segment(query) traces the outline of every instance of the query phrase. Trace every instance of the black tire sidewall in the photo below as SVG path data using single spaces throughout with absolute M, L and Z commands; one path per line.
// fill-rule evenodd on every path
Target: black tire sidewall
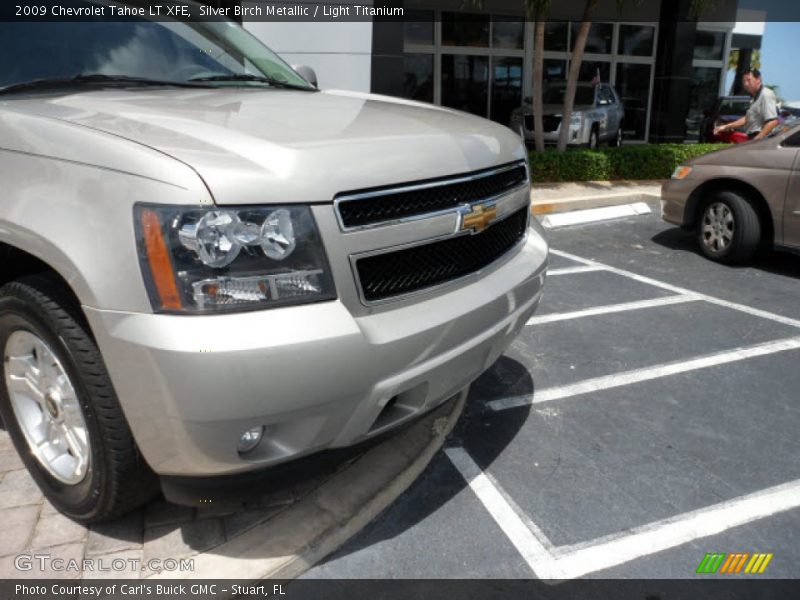
M 44 340 L 55 354 L 68 375 L 76 393 L 88 431 L 90 446 L 90 465 L 86 476 L 80 483 L 73 485 L 64 484 L 51 475 L 31 452 L 26 439 L 18 424 L 10 403 L 4 372 L 0 378 L 0 411 L 9 434 L 30 474 L 45 493 L 62 513 L 82 519 L 90 518 L 97 510 L 104 487 L 104 470 L 105 458 L 101 442 L 102 438 L 95 413 L 89 400 L 90 395 L 85 385 L 69 342 L 56 333 L 57 327 L 37 307 L 15 296 L 0 296 L 0 352 L 4 352 L 8 338 L 13 332 L 21 330 L 28 331 Z
M 743 252 L 744 239 L 748 233 L 745 229 L 746 218 L 744 214 L 745 209 L 753 210 L 745 199 L 732 192 L 720 192 L 704 203 L 700 212 L 698 220 L 697 232 L 698 242 L 704 255 L 713 260 L 721 262 L 734 262 L 749 257 L 750 252 Z M 717 203 L 725 204 L 734 216 L 734 231 L 731 244 L 721 252 L 713 253 L 703 241 L 703 224 L 706 212 L 710 206 Z
M 597 129 L 593 128 L 590 133 L 590 136 L 588 145 L 589 149 L 593 150 L 597 150 L 600 145 L 599 137 L 599 133 Z

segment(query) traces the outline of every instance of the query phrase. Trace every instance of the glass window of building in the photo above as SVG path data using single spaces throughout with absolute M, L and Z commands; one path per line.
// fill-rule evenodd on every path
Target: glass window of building
M 488 103 L 488 84 L 489 58 L 485 56 L 457 55 L 441 55 L 441 99 L 443 105 L 475 114 L 481 116 L 486 116 Z
M 610 23 L 592 23 L 587 40 L 585 48 L 585 53 L 601 54 L 610 54 L 612 51 L 612 45 L 614 25 Z M 579 29 L 581 24 L 573 21 L 571 29 L 571 49 L 574 49 L 578 34 Z
M 403 90 L 403 95 L 405 98 L 432 103 L 434 100 L 434 58 L 432 54 L 416 54 L 406 53 L 403 58 L 404 73 Z
M 726 35 L 724 31 L 710 31 L 698 30 L 696 33 L 694 49 L 694 59 L 701 60 L 722 60 L 725 44 L 725 39 Z
M 690 88 L 690 103 L 689 110 L 686 120 L 686 134 L 688 140 L 699 140 L 699 132 L 704 110 L 713 107 L 717 99 L 719 91 L 721 68 L 694 67 Z
M 408 10 L 405 13 L 407 20 L 404 21 L 404 40 L 405 44 L 418 45 L 434 45 L 434 15 L 433 11 Z
M 521 19 L 510 17 L 492 16 L 492 47 L 504 49 L 515 49 L 520 50 L 524 49 L 524 23 Z
M 443 12 L 441 25 L 442 33 L 442 46 L 449 46 L 474 47 L 488 48 L 490 26 L 489 15 L 448 12 Z
M 492 58 L 491 105 L 491 111 L 490 118 L 497 122 L 505 124 L 509 123 L 512 111 L 522 104 L 522 94 L 523 58 L 509 57 Z
M 622 55 L 635 56 L 653 56 L 655 28 L 651 26 L 645 26 L 621 24 L 619 34 L 618 53 Z
M 620 97 L 625 113 L 623 132 L 626 139 L 633 140 L 644 140 L 646 131 L 647 109 L 649 95 L 652 65 L 641 64 L 619 63 L 617 67 L 615 88 Z
M 580 67 L 579 76 L 579 81 L 583 82 L 606 83 L 610 82 L 610 62 L 604 61 L 591 61 L 583 60 Z
M 544 69 L 543 78 L 545 82 L 562 81 L 567 79 L 567 61 L 558 59 L 545 59 L 543 62 Z
M 545 37 L 544 46 L 546 51 L 567 51 L 568 47 L 568 38 L 569 28 L 567 22 L 547 22 L 545 26 Z

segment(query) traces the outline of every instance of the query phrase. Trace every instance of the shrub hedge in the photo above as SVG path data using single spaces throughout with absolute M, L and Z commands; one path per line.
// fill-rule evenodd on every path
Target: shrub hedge
M 529 156 L 532 181 L 536 183 L 620 180 L 648 180 L 669 178 L 676 167 L 686 160 L 727 147 L 720 144 L 639 144 L 619 147 L 603 148 L 598 150 L 578 149 L 570 149 L 563 153 L 559 153 L 554 150 L 548 150 L 543 153 L 531 152 Z

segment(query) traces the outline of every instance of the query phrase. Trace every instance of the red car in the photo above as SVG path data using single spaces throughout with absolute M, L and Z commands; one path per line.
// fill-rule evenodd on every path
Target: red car
M 704 111 L 704 117 L 700 126 L 700 143 L 740 143 L 748 141 L 748 136 L 744 133 L 738 131 L 726 132 L 715 134 L 714 129 L 718 126 L 730 123 L 744 116 L 751 103 L 751 96 L 722 96 L 716 101 L 713 107 Z

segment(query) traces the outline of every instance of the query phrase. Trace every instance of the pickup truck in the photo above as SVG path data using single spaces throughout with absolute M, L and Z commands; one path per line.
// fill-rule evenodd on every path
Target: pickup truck
M 320 90 L 292 68 L 237 23 L 226 20 L 200 22 L 132 17 L 117 21 L 0 23 L 0 246 L 0 416 L 27 469 L 57 510 L 84 523 L 114 518 L 145 502 L 161 488 L 167 499 L 193 503 L 197 490 L 330 449 L 351 447 L 410 422 L 458 394 L 497 360 L 535 311 L 542 293 L 549 250 L 542 229 L 530 215 L 530 180 L 523 141 L 505 126 L 449 109 L 365 93 Z

